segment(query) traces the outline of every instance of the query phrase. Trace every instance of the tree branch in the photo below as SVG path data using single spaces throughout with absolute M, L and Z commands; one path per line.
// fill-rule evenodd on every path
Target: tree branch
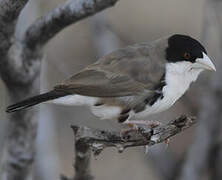
M 91 149 L 95 156 L 100 154 L 105 148 L 109 147 L 113 147 L 117 148 L 119 153 L 121 153 L 127 148 L 138 146 L 152 146 L 159 143 L 163 142 L 167 140 L 171 137 L 181 132 L 195 124 L 197 122 L 196 118 L 192 117 L 188 117 L 184 115 L 171 121 L 165 125 L 162 125 L 151 128 L 144 126 L 139 126 L 139 130 L 131 129 L 122 135 L 121 136 L 119 132 L 109 131 L 100 130 L 86 127 L 70 126 L 73 130 L 74 134 L 75 154 L 75 165 L 74 163 L 75 171 L 75 178 L 69 178 L 63 175 L 61 176 L 61 180 L 92 180 L 93 178 L 90 172 L 90 163 Z
M 11 45 L 11 43 L 10 39 L 14 34 L 16 23 L 19 15 L 21 11 L 24 7 L 28 1 L 29 0 L 16 0 L 18 1 L 10 0 L 1 0 L 0 3 L 0 44 L 0 54 L 2 59 L 2 54 L 6 54 L 7 52 L 7 51 Z
M 8 54 L 10 48 L 11 48 L 15 41 L 15 39 L 13 39 L 16 27 L 16 24 L 20 13 L 28 1 L 29 0 L 20 0 L 16 1 L 12 0 L 4 0 L 0 1 L 0 51 L 0 74 L 3 80 L 6 82 L 9 82 L 9 79 L 13 79 L 10 75 L 12 71 L 14 75 L 13 66 L 14 63 L 11 61 L 9 61 Z
M 60 31 L 69 25 L 79 21 L 85 18 L 101 11 L 105 9 L 114 5 L 119 0 L 72 0 L 68 1 L 63 5 L 58 6 L 58 7 L 49 13 L 45 16 L 37 20 L 34 24 L 29 27 L 27 31 L 24 39 L 24 43 L 31 49 L 34 49 L 45 44 Z
M 60 5 L 45 16 L 40 18 L 29 27 L 22 38 L 17 40 L 10 48 L 10 52 L 8 55 L 8 60 L 4 61 L 4 65 L 2 67 L 1 71 L 2 77 L 8 86 L 21 85 L 26 85 L 35 80 L 38 76 L 40 68 L 39 68 L 42 57 L 42 49 L 47 42 L 63 29 L 69 25 L 77 22 L 83 19 L 114 5 L 118 0 L 69 0 L 64 5 Z M 16 61 L 14 56 L 17 56 Z
M 82 137 L 79 137 L 78 130 L 78 128 L 72 127 L 74 132 L 75 138 L 74 137 L 75 151 L 75 161 L 74 165 L 75 171 L 75 175 L 74 180 L 92 180 L 93 178 L 91 174 L 90 173 L 90 162 L 91 152 L 89 144 L 83 141 L 79 140 Z
M 183 115 L 178 118 L 169 122 L 168 124 L 164 125 L 157 126 L 152 128 L 150 128 L 143 126 L 139 126 L 139 130 L 132 129 L 127 131 L 123 136 L 118 132 L 101 130 L 85 127 L 71 126 L 73 130 L 74 134 L 75 152 L 75 175 L 74 180 L 89 180 L 93 179 L 90 173 L 90 149 L 95 155 L 99 155 L 105 148 L 109 147 L 113 147 L 117 148 L 119 153 L 121 153 L 127 148 L 138 146 L 146 146 L 144 145 L 152 146 L 159 143 L 163 142 L 167 140 L 171 137 L 181 132 L 195 124 L 197 122 L 196 118 L 192 117 L 188 117 Z M 62 176 L 61 180 L 66 180 L 71 179 L 64 176 Z
M 14 38 L 14 32 L 18 17 L 27 0 L 19 0 L 15 1 L 11 0 L 1 0 L 0 5 L 0 74 L 8 89 L 11 103 L 17 102 L 27 97 L 39 93 L 39 82 L 40 64 L 43 57 L 43 53 L 42 51 L 45 44 L 61 30 L 70 24 L 81 20 L 102 10 L 115 4 L 119 0 L 74 0 L 68 1 L 65 5 L 60 6 L 44 17 L 41 18 L 32 25 L 28 29 L 22 38 Z M 4 147 L 4 156 L 2 160 L 2 167 L 1 180 L 26 180 L 30 176 L 35 153 L 35 143 L 37 128 L 37 114 L 35 108 L 14 113 L 9 116 L 10 120 L 8 125 L 7 140 Z
M 130 130 L 122 136 L 121 136 L 119 132 L 115 132 L 93 129 L 86 127 L 82 127 L 72 126 L 73 129 L 76 135 L 76 141 L 87 143 L 92 149 L 95 155 L 99 154 L 101 151 L 107 147 L 116 147 L 119 152 L 123 152 L 126 148 L 138 146 L 144 146 L 146 145 L 151 146 L 165 141 L 171 137 L 177 134 L 190 127 L 196 123 L 196 118 L 192 117 L 188 117 L 183 115 L 176 119 L 171 121 L 167 124 L 151 128 L 143 127 L 145 126 L 140 126 L 138 130 Z

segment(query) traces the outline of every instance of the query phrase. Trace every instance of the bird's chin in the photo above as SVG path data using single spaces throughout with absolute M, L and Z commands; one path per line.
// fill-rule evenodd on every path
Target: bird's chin
M 193 72 L 200 73 L 204 71 L 204 69 L 200 68 L 191 67 L 190 70 L 190 72 Z
M 195 68 L 191 67 L 189 72 L 188 73 L 191 80 L 191 82 L 192 82 L 196 81 L 199 75 L 203 70 L 204 72 L 204 70 L 199 68 Z

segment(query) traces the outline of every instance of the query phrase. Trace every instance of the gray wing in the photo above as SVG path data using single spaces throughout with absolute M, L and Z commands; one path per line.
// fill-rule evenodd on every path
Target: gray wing
M 74 75 L 68 79 L 62 84 L 55 87 L 55 89 L 67 92 L 72 94 L 76 94 L 99 97 L 115 97 L 136 95 L 142 92 L 146 92 L 155 90 L 155 88 L 159 83 L 165 71 L 164 64 L 164 59 L 158 59 L 155 55 L 154 50 L 146 44 L 136 45 L 121 49 L 114 52 L 105 56 L 99 60 L 95 63 L 89 66 L 82 71 Z

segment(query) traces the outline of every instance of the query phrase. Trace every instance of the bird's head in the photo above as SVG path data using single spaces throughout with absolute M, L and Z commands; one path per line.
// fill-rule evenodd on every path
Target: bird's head
M 216 71 L 216 70 L 215 66 L 207 55 L 207 52 L 203 45 L 201 45 L 201 43 L 194 39 L 189 36 L 176 34 L 178 35 L 169 36 L 168 41 L 168 46 L 166 50 L 166 58 L 169 63 L 176 64 L 186 67 L 187 72 L 188 71 L 201 72 L 201 71 L 206 70 Z

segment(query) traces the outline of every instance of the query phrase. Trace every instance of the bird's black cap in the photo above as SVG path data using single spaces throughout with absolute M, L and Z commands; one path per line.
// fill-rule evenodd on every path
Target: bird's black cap
M 168 38 L 168 47 L 166 50 L 166 59 L 170 62 L 186 61 L 193 62 L 198 58 L 202 58 L 203 56 L 203 51 L 206 55 L 207 54 L 206 50 L 202 44 L 201 46 L 201 43 L 189 36 L 176 34 Z

